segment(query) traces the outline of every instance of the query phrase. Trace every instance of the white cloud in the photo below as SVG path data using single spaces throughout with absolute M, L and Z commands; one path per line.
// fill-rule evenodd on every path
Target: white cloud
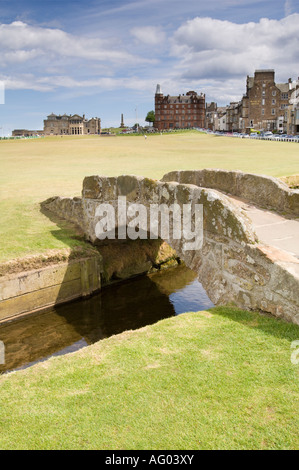
M 76 96 L 107 90 L 132 90 L 138 94 L 148 97 L 154 96 L 156 84 L 161 83 L 165 93 L 174 94 L 183 93 L 191 89 L 205 93 L 209 101 L 214 100 L 221 104 L 240 99 L 246 88 L 246 75 L 252 75 L 257 68 L 273 68 L 276 72 L 276 81 L 286 81 L 290 77 L 298 77 L 299 47 L 299 14 L 293 14 L 281 20 L 262 19 L 258 22 L 239 24 L 229 21 L 198 17 L 184 23 L 175 31 L 170 41 L 161 27 L 151 25 L 134 27 L 126 37 L 126 43 L 117 38 L 117 33 L 110 39 L 68 33 L 61 29 L 29 25 L 21 21 L 0 25 L 0 42 L 1 46 L 0 63 L 3 74 L 0 78 L 5 84 L 6 89 L 28 89 L 42 92 L 64 90 L 60 94 L 72 93 Z M 136 51 L 146 51 L 141 58 Z M 149 60 L 148 56 L 156 59 Z
M 6 89 L 16 90 L 23 89 L 45 92 L 53 91 L 59 88 L 77 90 L 79 94 L 83 88 L 94 90 L 98 89 L 107 90 L 130 87 L 130 82 L 127 78 L 129 74 L 142 65 L 152 65 L 155 61 L 127 51 L 119 42 L 117 38 L 106 40 L 96 37 L 81 36 L 70 34 L 62 30 L 36 26 L 32 26 L 20 21 L 9 24 L 0 24 L 0 42 L 1 46 L 0 63 L 2 70 L 0 78 L 5 84 Z
M 55 75 L 39 77 L 29 73 L 27 74 L 20 74 L 17 76 L 0 74 L 0 82 L 4 85 L 6 89 L 17 90 L 25 89 L 43 92 L 54 91 L 60 89 L 68 89 L 74 91 L 77 97 L 80 94 L 93 94 L 101 90 L 121 90 L 119 89 L 133 90 L 137 92 L 147 92 L 154 93 L 153 81 L 150 79 L 141 79 L 137 76 L 128 78 L 118 77 L 104 77 L 85 79 L 80 79 L 67 75 Z
M 165 34 L 161 29 L 161 28 L 154 26 L 147 26 L 143 27 L 136 27 L 132 29 L 131 30 L 131 34 L 139 41 L 147 45 L 153 45 L 151 46 L 161 45 L 165 40 L 166 35 Z
M 110 41 L 95 38 L 75 36 L 59 29 L 44 28 L 30 25 L 19 21 L 8 24 L 0 24 L 0 41 L 2 52 L 2 64 L 7 63 L 26 61 L 33 57 L 41 56 L 50 57 L 78 58 L 82 60 L 107 61 L 111 63 L 133 63 L 143 60 L 127 52 L 125 49 L 121 50 L 118 44 L 114 48 Z
M 293 10 L 292 0 L 286 0 L 284 6 L 285 17 L 286 16 L 288 16 L 292 14 Z
M 228 21 L 223 21 L 210 18 L 195 18 L 183 24 L 174 34 L 172 52 L 173 56 L 181 59 L 177 68 L 183 78 L 195 79 L 212 78 L 225 78 L 241 76 L 253 73 L 256 68 L 272 68 L 277 70 L 281 76 L 285 74 L 286 81 L 289 76 L 298 74 L 297 66 L 299 57 L 299 14 L 294 14 L 280 20 L 271 20 L 263 17 L 258 23 L 251 22 L 244 24 L 238 24 Z

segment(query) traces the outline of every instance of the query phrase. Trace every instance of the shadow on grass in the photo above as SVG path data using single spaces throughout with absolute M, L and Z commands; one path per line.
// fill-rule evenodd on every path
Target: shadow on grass
M 86 241 L 82 230 L 79 226 L 64 219 L 63 219 L 44 207 L 44 201 L 40 205 L 40 212 L 45 216 L 52 222 L 60 228 L 57 230 L 52 230 L 51 233 L 55 238 L 63 243 L 67 246 L 71 248 L 78 245 L 82 246 L 86 245 L 87 247 L 92 245 Z
M 245 311 L 233 306 L 218 306 L 208 310 L 215 314 L 224 317 L 241 324 L 249 328 L 259 330 L 268 335 L 274 336 L 281 339 L 286 339 L 291 341 L 299 339 L 299 325 L 278 318 L 265 313 L 252 311 Z

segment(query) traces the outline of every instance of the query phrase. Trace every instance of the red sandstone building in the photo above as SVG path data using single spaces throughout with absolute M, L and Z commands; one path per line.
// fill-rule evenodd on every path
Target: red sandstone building
M 205 95 L 201 93 L 200 95 L 193 91 L 186 92 L 186 95 L 170 96 L 168 95 L 164 96 L 161 92 L 160 85 L 157 85 L 155 97 L 155 120 L 154 127 L 160 130 L 165 130 L 183 128 L 204 127 L 205 121 Z

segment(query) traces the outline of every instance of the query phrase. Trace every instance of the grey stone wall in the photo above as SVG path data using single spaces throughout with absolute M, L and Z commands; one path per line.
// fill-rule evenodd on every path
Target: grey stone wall
M 83 184 L 81 209 L 79 199 L 72 202 L 57 198 L 47 205 L 67 219 L 70 204 L 70 219 L 76 220 L 84 231 L 86 238 L 93 243 L 98 243 L 95 229 L 97 222 L 96 209 L 100 203 L 106 202 L 116 206 L 118 196 L 126 196 L 128 203 L 135 202 L 143 204 L 147 207 L 151 204 L 189 204 L 193 206 L 197 203 L 203 205 L 203 244 L 201 250 L 183 251 L 184 239 L 176 240 L 171 238 L 166 240 L 188 267 L 197 272 L 199 280 L 203 285 L 214 304 L 233 304 L 243 308 L 263 311 L 299 324 L 299 260 L 286 253 L 278 251 L 259 243 L 250 221 L 240 207 L 232 202 L 229 197 L 214 189 L 210 189 L 208 185 L 233 194 L 246 196 L 270 207 L 276 202 L 281 210 L 287 210 L 291 213 L 296 213 L 299 193 L 290 191 L 282 184 L 278 183 L 275 179 L 219 170 L 204 170 L 191 172 L 173 172 L 164 176 L 163 182 L 130 175 L 115 177 L 95 176 L 85 177 Z M 279 200 L 272 197 L 274 191 Z
M 41 206 L 43 210 L 48 210 L 56 215 L 73 223 L 82 229 L 83 216 L 82 199 L 77 197 L 71 198 L 56 196 L 57 197 L 52 197 L 42 203 Z
M 174 181 L 185 184 L 193 184 L 201 187 L 212 188 L 247 200 L 262 208 L 278 211 L 295 217 L 299 217 L 299 190 L 292 190 L 284 183 L 276 178 L 268 176 L 219 169 L 202 169 L 204 170 L 181 171 L 175 171 L 167 173 L 163 176 L 162 181 Z

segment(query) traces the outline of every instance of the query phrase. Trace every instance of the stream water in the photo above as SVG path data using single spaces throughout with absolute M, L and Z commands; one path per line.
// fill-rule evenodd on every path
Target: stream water
M 0 373 L 26 368 L 40 361 L 44 361 L 52 356 L 63 355 L 77 350 L 100 340 L 127 330 L 137 329 L 163 319 L 190 311 L 204 310 L 213 306 L 205 291 L 196 278 L 196 274 L 184 266 L 178 267 L 133 279 L 128 281 L 103 288 L 101 292 L 91 297 L 55 307 L 20 318 L 0 324 L 0 340 L 4 346 L 5 356 L 5 363 L 0 366 Z

